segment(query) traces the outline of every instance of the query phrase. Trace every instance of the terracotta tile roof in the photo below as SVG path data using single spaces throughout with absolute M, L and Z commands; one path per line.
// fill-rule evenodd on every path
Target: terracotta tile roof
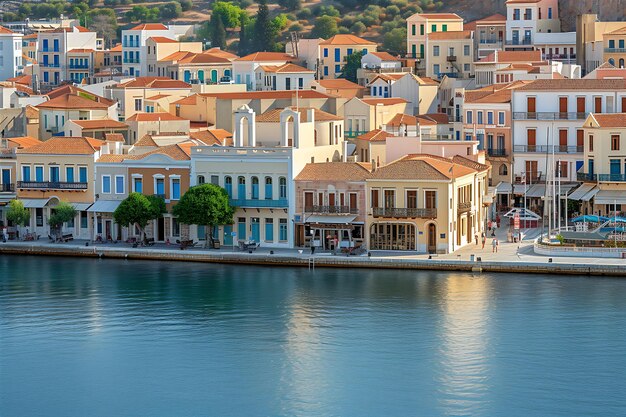
M 368 98 L 361 100 L 365 103 L 371 106 L 374 106 L 379 104 L 379 103 L 383 105 L 383 106 L 400 104 L 407 103 L 408 103 L 408 101 L 402 98 Z
M 22 137 L 6 138 L 7 141 L 12 143 L 18 148 L 26 148 L 40 144 L 41 142 L 39 139 L 28 136 L 27 136 Z
M 454 13 L 420 13 L 416 15 L 419 15 L 420 17 L 424 17 L 428 19 L 449 20 L 462 20 L 462 18 L 458 15 Z
M 22 38 L 25 39 L 37 39 L 37 34 L 35 33 L 27 35 L 26 35 Z
M 209 54 L 231 60 L 239 58 L 238 56 L 232 53 L 228 52 L 216 47 L 207 50 L 203 52 L 205 54 Z
M 476 21 L 472 21 L 463 24 L 463 30 L 465 30 L 476 31 L 477 23 Z
M 386 131 L 380 129 L 376 129 L 356 137 L 356 139 L 361 140 L 372 142 L 386 141 L 386 138 L 390 136 Z
M 81 32 L 90 32 L 90 30 L 82 26 L 76 25 L 72 27 L 60 27 L 51 31 L 52 33 L 71 32 L 76 32 L 74 31 Z
M 505 23 L 506 21 L 506 16 L 504 16 L 500 14 L 495 14 L 481 19 L 477 19 L 476 23 L 478 25 L 486 24 L 485 25 L 491 24 L 495 22 L 500 22 Z
M 178 43 L 178 41 L 177 40 L 162 36 L 154 36 L 147 39 L 150 40 L 151 40 L 157 43 Z
M 595 68 L 598 69 L 615 69 L 616 67 L 609 62 L 608 61 Z
M 94 52 L 94 49 L 87 49 L 81 48 L 78 48 L 70 50 L 69 49 L 68 53 L 89 53 Z
M 267 111 L 260 115 L 256 116 L 256 123 L 276 123 L 280 122 L 280 114 L 285 110 L 282 108 L 276 108 Z M 343 118 L 324 111 L 318 109 L 314 109 L 314 116 L 316 122 L 330 121 L 338 121 L 343 120 Z M 298 110 L 301 116 L 300 117 L 301 122 L 305 123 L 308 122 L 307 117 L 308 116 L 307 111 L 311 108 L 306 108 L 300 107 Z M 295 107 L 290 108 L 295 111 Z
M 185 56 L 179 59 L 179 63 L 186 64 L 230 64 L 231 60 L 227 58 L 218 55 L 203 53 L 187 53 Z
M 46 94 L 49 99 L 53 99 L 59 97 L 69 94 L 89 99 L 95 102 L 104 103 L 109 107 L 117 103 L 112 100 L 96 95 L 81 88 L 77 87 L 73 85 L 65 85 L 53 90 Z
M 194 94 L 193 95 L 186 97 L 183 98 L 173 102 L 172 104 L 181 105 L 195 105 L 197 102 L 197 96 L 198 95 Z
M 399 61 L 399 58 L 396 57 L 387 52 L 371 52 L 370 54 L 377 57 L 383 61 Z
M 203 130 L 195 132 L 190 132 L 190 137 L 195 140 L 203 143 L 207 146 L 232 146 L 233 142 L 233 134 L 223 129 L 211 129 L 209 130 Z
M 147 122 L 164 121 L 181 121 L 188 120 L 171 114 L 166 112 L 160 112 L 158 113 L 136 113 L 130 117 L 125 120 L 128 121 Z
M 294 181 L 364 181 L 371 176 L 370 171 L 362 164 L 351 162 L 327 162 L 325 163 L 308 163 L 296 177 Z
M 66 94 L 42 103 L 36 106 L 39 109 L 83 109 L 87 110 L 100 109 L 107 109 L 111 106 L 104 102 L 99 102 L 81 96 L 70 94 Z
M 296 57 L 285 53 L 279 52 L 258 52 L 236 59 L 236 61 L 292 61 L 296 59 Z
M 496 60 L 496 52 L 491 53 L 482 59 L 477 62 L 481 63 L 498 62 L 501 63 L 522 62 L 523 63 L 542 62 L 541 51 L 537 50 L 535 51 L 497 51 L 497 61 Z
M 409 74 L 421 85 L 439 85 L 439 82 L 429 77 L 421 76 L 417 76 L 413 74 Z
M 314 73 L 315 71 L 290 63 L 286 63 L 278 66 L 268 65 L 261 65 L 260 68 L 267 73 Z
M 31 154 L 62 155 L 93 155 L 101 146 L 103 141 L 91 138 L 79 137 L 53 137 L 48 140 L 25 149 L 18 150 L 18 153 Z
M 429 40 L 444 40 L 467 39 L 472 39 L 472 30 L 464 30 L 462 31 L 458 31 L 436 32 L 432 32 L 428 34 Z
M 479 172 L 486 171 L 490 168 L 488 165 L 477 162 L 459 155 L 455 155 L 451 160 L 455 163 L 467 167 Z
M 10 88 L 14 88 L 18 91 L 31 95 L 33 94 L 33 90 L 29 87 L 22 84 L 19 84 L 14 82 L 4 81 L 0 81 L 0 85 L 1 87 Z
M 99 157 L 96 162 L 99 163 L 117 163 L 121 162 L 125 159 L 127 155 L 121 154 L 104 154 Z
M 112 48 L 110 48 L 109 52 L 122 52 L 122 45 L 121 43 L 116 45 Z
M 200 130 L 205 130 L 210 128 L 214 126 L 214 124 L 212 124 L 206 121 L 190 121 L 190 129 L 193 130 L 199 131 Z
M 105 141 L 110 142 L 125 142 L 125 140 L 123 134 L 119 133 L 104 133 Z
M 593 113 L 589 116 L 593 117 L 600 127 L 605 128 L 626 128 L 626 113 L 604 114 L 597 113 Z
M 35 107 L 31 105 L 27 105 L 25 108 L 25 115 L 27 119 L 38 119 L 39 117 L 39 110 Z
M 152 155 L 159 154 L 168 156 L 175 160 L 190 160 L 190 150 L 191 146 L 198 146 L 193 143 L 189 143 L 189 145 L 185 145 L 185 141 L 180 143 L 164 146 L 158 148 L 145 153 L 139 154 L 127 155 L 131 158 L 125 158 L 127 159 L 140 160 Z
M 386 124 L 392 126 L 398 126 L 403 125 L 407 126 L 412 124 L 413 126 L 418 124 L 418 120 L 416 116 L 398 113 Z M 432 124 L 437 124 L 432 121 L 428 121 Z
M 376 45 L 376 43 L 353 35 L 347 34 L 338 34 L 328 39 L 321 42 L 320 41 L 320 45 Z
M 115 88 L 157 88 L 155 89 L 164 88 L 175 88 L 184 89 L 191 88 L 191 85 L 183 81 L 179 80 L 174 80 L 170 78 L 164 77 L 138 77 L 123 83 L 116 84 Z
M 318 98 L 326 99 L 332 97 L 330 96 L 315 90 L 279 90 L 277 91 L 253 91 L 243 92 L 221 93 L 202 93 L 199 95 L 206 97 L 214 97 L 218 99 L 229 100 L 242 100 L 265 99 L 280 99 L 295 98 L 297 92 L 299 98 L 313 99 Z
M 626 80 L 622 79 L 539 79 L 518 88 L 517 91 L 549 91 L 553 90 L 568 91 L 576 91 L 599 90 L 613 91 L 626 89 Z
M 376 80 L 380 79 L 384 81 L 390 82 L 394 82 L 404 77 L 407 74 L 401 73 L 382 73 L 376 75 L 369 84 L 373 84 Z
M 134 146 L 137 147 L 158 147 L 158 145 L 153 139 L 152 135 L 148 134 L 146 134 L 141 138 L 137 141 L 135 142 Z
M 160 23 L 142 23 L 130 29 L 131 30 L 135 31 L 136 29 L 137 31 L 144 30 L 168 30 L 168 27 Z
M 115 129 L 120 129 L 129 128 L 126 124 L 115 120 L 109 119 L 101 119 L 99 120 L 70 120 L 74 123 L 80 126 L 84 129 L 110 129 L 108 128 Z
M 166 94 L 159 94 L 149 97 L 147 97 L 146 100 L 158 100 L 166 97 L 170 97 L 170 95 Z
M 371 179 L 396 180 L 406 180 L 425 181 L 442 180 L 446 181 L 452 179 L 475 173 L 475 170 L 466 166 L 454 163 L 452 160 L 447 160 L 429 155 L 408 155 L 383 167 L 378 168 L 372 175 Z
M 364 87 L 345 79 L 324 79 L 316 81 L 318 84 L 326 89 L 366 89 Z
M 431 120 L 435 122 L 437 124 L 447 124 L 449 123 L 449 119 L 447 114 L 443 113 L 431 113 L 423 115 L 417 117 Z
M 22 75 L 18 76 L 7 79 L 7 81 L 15 82 L 16 84 L 20 84 L 28 86 L 32 86 L 32 75 Z

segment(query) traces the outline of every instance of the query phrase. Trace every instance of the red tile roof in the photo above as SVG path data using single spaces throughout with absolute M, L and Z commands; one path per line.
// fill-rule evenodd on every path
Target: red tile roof
M 371 174 L 370 169 L 372 164 L 367 164 L 351 162 L 328 162 L 324 163 L 308 163 L 296 177 L 295 181 L 355 181 L 359 182 L 369 178 Z
M 528 63 L 531 62 L 541 62 L 542 60 L 541 53 L 540 49 L 535 51 L 500 51 L 494 52 L 479 61 L 480 63 L 495 62 L 505 63 L 518 62 Z M 496 58 L 496 53 L 497 55 L 497 61 Z
M 123 83 L 116 84 L 115 88 L 154 88 L 158 89 L 163 88 L 175 88 L 184 89 L 191 88 L 191 85 L 183 81 L 179 80 L 174 80 L 170 78 L 164 77 L 138 77 Z
M 626 129 L 626 113 L 606 114 L 594 113 L 589 116 L 594 118 L 600 127 L 605 128 L 621 128 Z
M 146 122 L 167 121 L 183 121 L 188 120 L 171 114 L 166 112 L 161 112 L 157 113 L 136 113 L 125 120 L 128 121 Z
M 312 99 L 320 98 L 323 99 L 332 97 L 318 91 L 310 90 L 285 90 L 279 90 L 277 91 L 256 91 L 242 92 L 220 93 L 202 93 L 199 95 L 206 97 L 214 97 L 218 99 L 231 100 L 242 100 L 265 99 L 278 99 L 295 98 L 297 92 L 299 98 Z
M 259 115 L 255 119 L 257 123 L 276 123 L 280 122 L 280 114 L 286 109 L 280 108 L 276 108 L 267 111 Z M 331 114 L 318 109 L 314 109 L 314 117 L 316 122 L 331 121 L 338 121 L 343 120 L 343 117 L 338 116 Z M 305 108 L 301 107 L 297 110 L 300 114 L 300 121 L 304 123 L 308 122 L 308 112 L 306 111 L 311 108 Z M 295 108 L 291 108 L 291 110 L 295 110 Z
M 3 26 L 0 26 L 0 34 L 14 34 L 17 33 Z
M 142 23 L 130 29 L 131 30 L 138 30 L 136 31 L 145 30 L 168 30 L 168 27 L 160 23 Z
M 98 151 L 103 143 L 104 142 L 93 138 L 79 137 L 53 137 L 48 140 L 27 148 L 18 150 L 17 153 L 32 154 L 65 155 L 91 155 Z
M 384 106 L 391 105 L 401 104 L 404 103 L 408 103 L 408 101 L 402 98 L 369 98 L 361 100 L 365 103 L 371 106 L 374 106 L 380 104 Z
M 154 37 L 147 38 L 150 39 L 157 43 L 178 43 L 178 41 L 174 39 L 169 38 L 162 36 L 154 36 Z
M 81 96 L 70 94 L 65 94 L 42 103 L 36 106 L 39 109 L 82 109 L 86 110 L 101 109 L 107 109 L 111 106 L 107 102 L 97 101 Z
M 129 128 L 126 124 L 115 120 L 109 119 L 102 119 L 98 120 L 70 120 L 74 123 L 80 126 L 84 129 L 88 130 L 93 129 L 120 129 Z
M 376 129 L 356 137 L 356 139 L 368 141 L 372 142 L 385 141 L 387 137 L 391 136 L 390 134 L 383 130 L 379 129 Z
M 459 31 L 437 32 L 433 32 L 428 34 L 428 40 L 449 40 L 468 39 L 472 39 L 472 30 L 462 30 L 464 31 Z
M 314 73 L 315 71 L 290 63 L 286 63 L 281 65 L 276 66 L 272 65 L 263 65 L 259 67 L 267 73 Z
M 326 89 L 366 89 L 364 87 L 345 79 L 323 79 L 321 80 L 317 80 L 318 84 Z
M 236 59 L 236 61 L 292 61 L 296 59 L 296 57 L 285 53 L 279 52 L 258 52 Z
M 328 39 L 321 42 L 320 41 L 320 45 L 376 45 L 376 43 L 353 35 L 347 34 L 338 34 Z

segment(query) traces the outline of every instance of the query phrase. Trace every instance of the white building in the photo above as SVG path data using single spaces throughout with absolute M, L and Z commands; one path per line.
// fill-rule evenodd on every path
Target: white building
M 557 61 L 562 62 L 565 64 L 576 64 L 576 32 L 565 32 L 553 33 L 536 33 L 534 47 L 542 51 L 542 58 L 547 61 Z
M 289 90 L 301 90 L 308 86 L 311 82 L 315 80 L 315 71 L 289 63 L 277 66 L 273 65 L 261 65 L 255 70 L 256 86 L 257 90 L 264 91 Z
M 539 33 L 561 32 L 560 19 L 558 9 L 558 0 L 510 0 L 506 2 L 507 11 L 506 30 L 506 49 L 511 50 L 515 49 L 532 50 L 533 46 L 536 42 L 535 35 Z
M 380 98 L 404 98 L 408 103 L 409 110 L 413 115 L 432 113 L 437 111 L 437 95 L 439 83 L 432 79 L 427 77 L 419 77 L 413 74 L 407 73 L 400 73 L 396 74 L 379 74 L 369 85 L 371 97 Z
M 0 26 L 0 82 L 16 76 L 20 74 L 23 68 L 22 57 L 22 34 L 14 32 L 4 27 Z
M 146 41 L 151 37 L 163 37 L 172 39 L 176 39 L 176 33 L 161 23 L 144 23 L 136 26 L 128 30 L 122 30 L 122 71 L 124 75 L 133 76 L 138 77 L 148 75 L 148 69 Z
M 374 69 L 389 70 L 393 69 L 400 70 L 402 67 L 402 63 L 399 58 L 393 56 L 387 52 L 372 52 L 362 57 L 361 62 L 361 68 L 366 69 Z
M 233 77 L 236 84 L 245 84 L 248 91 L 257 91 L 257 75 L 256 70 L 261 66 L 279 66 L 298 61 L 296 57 L 285 53 L 275 52 L 258 52 L 234 60 L 232 63 L 233 67 Z

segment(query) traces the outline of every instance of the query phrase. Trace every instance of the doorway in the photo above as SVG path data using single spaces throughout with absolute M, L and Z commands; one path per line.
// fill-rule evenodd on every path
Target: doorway
M 437 235 L 436 224 L 432 223 L 428 225 L 428 253 L 436 253 L 437 249 L 437 238 L 436 233 Z
M 105 236 L 106 240 L 112 240 L 112 220 L 106 220 L 104 221 L 105 225 Z
M 157 221 L 157 238 L 156 240 L 160 241 L 164 241 L 165 239 L 165 221 L 164 217 L 160 217 Z

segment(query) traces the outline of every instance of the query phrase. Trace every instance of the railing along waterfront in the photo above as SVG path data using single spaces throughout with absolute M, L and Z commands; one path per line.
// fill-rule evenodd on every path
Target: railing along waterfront
M 373 217 L 400 218 L 437 218 L 437 210 L 432 208 L 373 208 Z

